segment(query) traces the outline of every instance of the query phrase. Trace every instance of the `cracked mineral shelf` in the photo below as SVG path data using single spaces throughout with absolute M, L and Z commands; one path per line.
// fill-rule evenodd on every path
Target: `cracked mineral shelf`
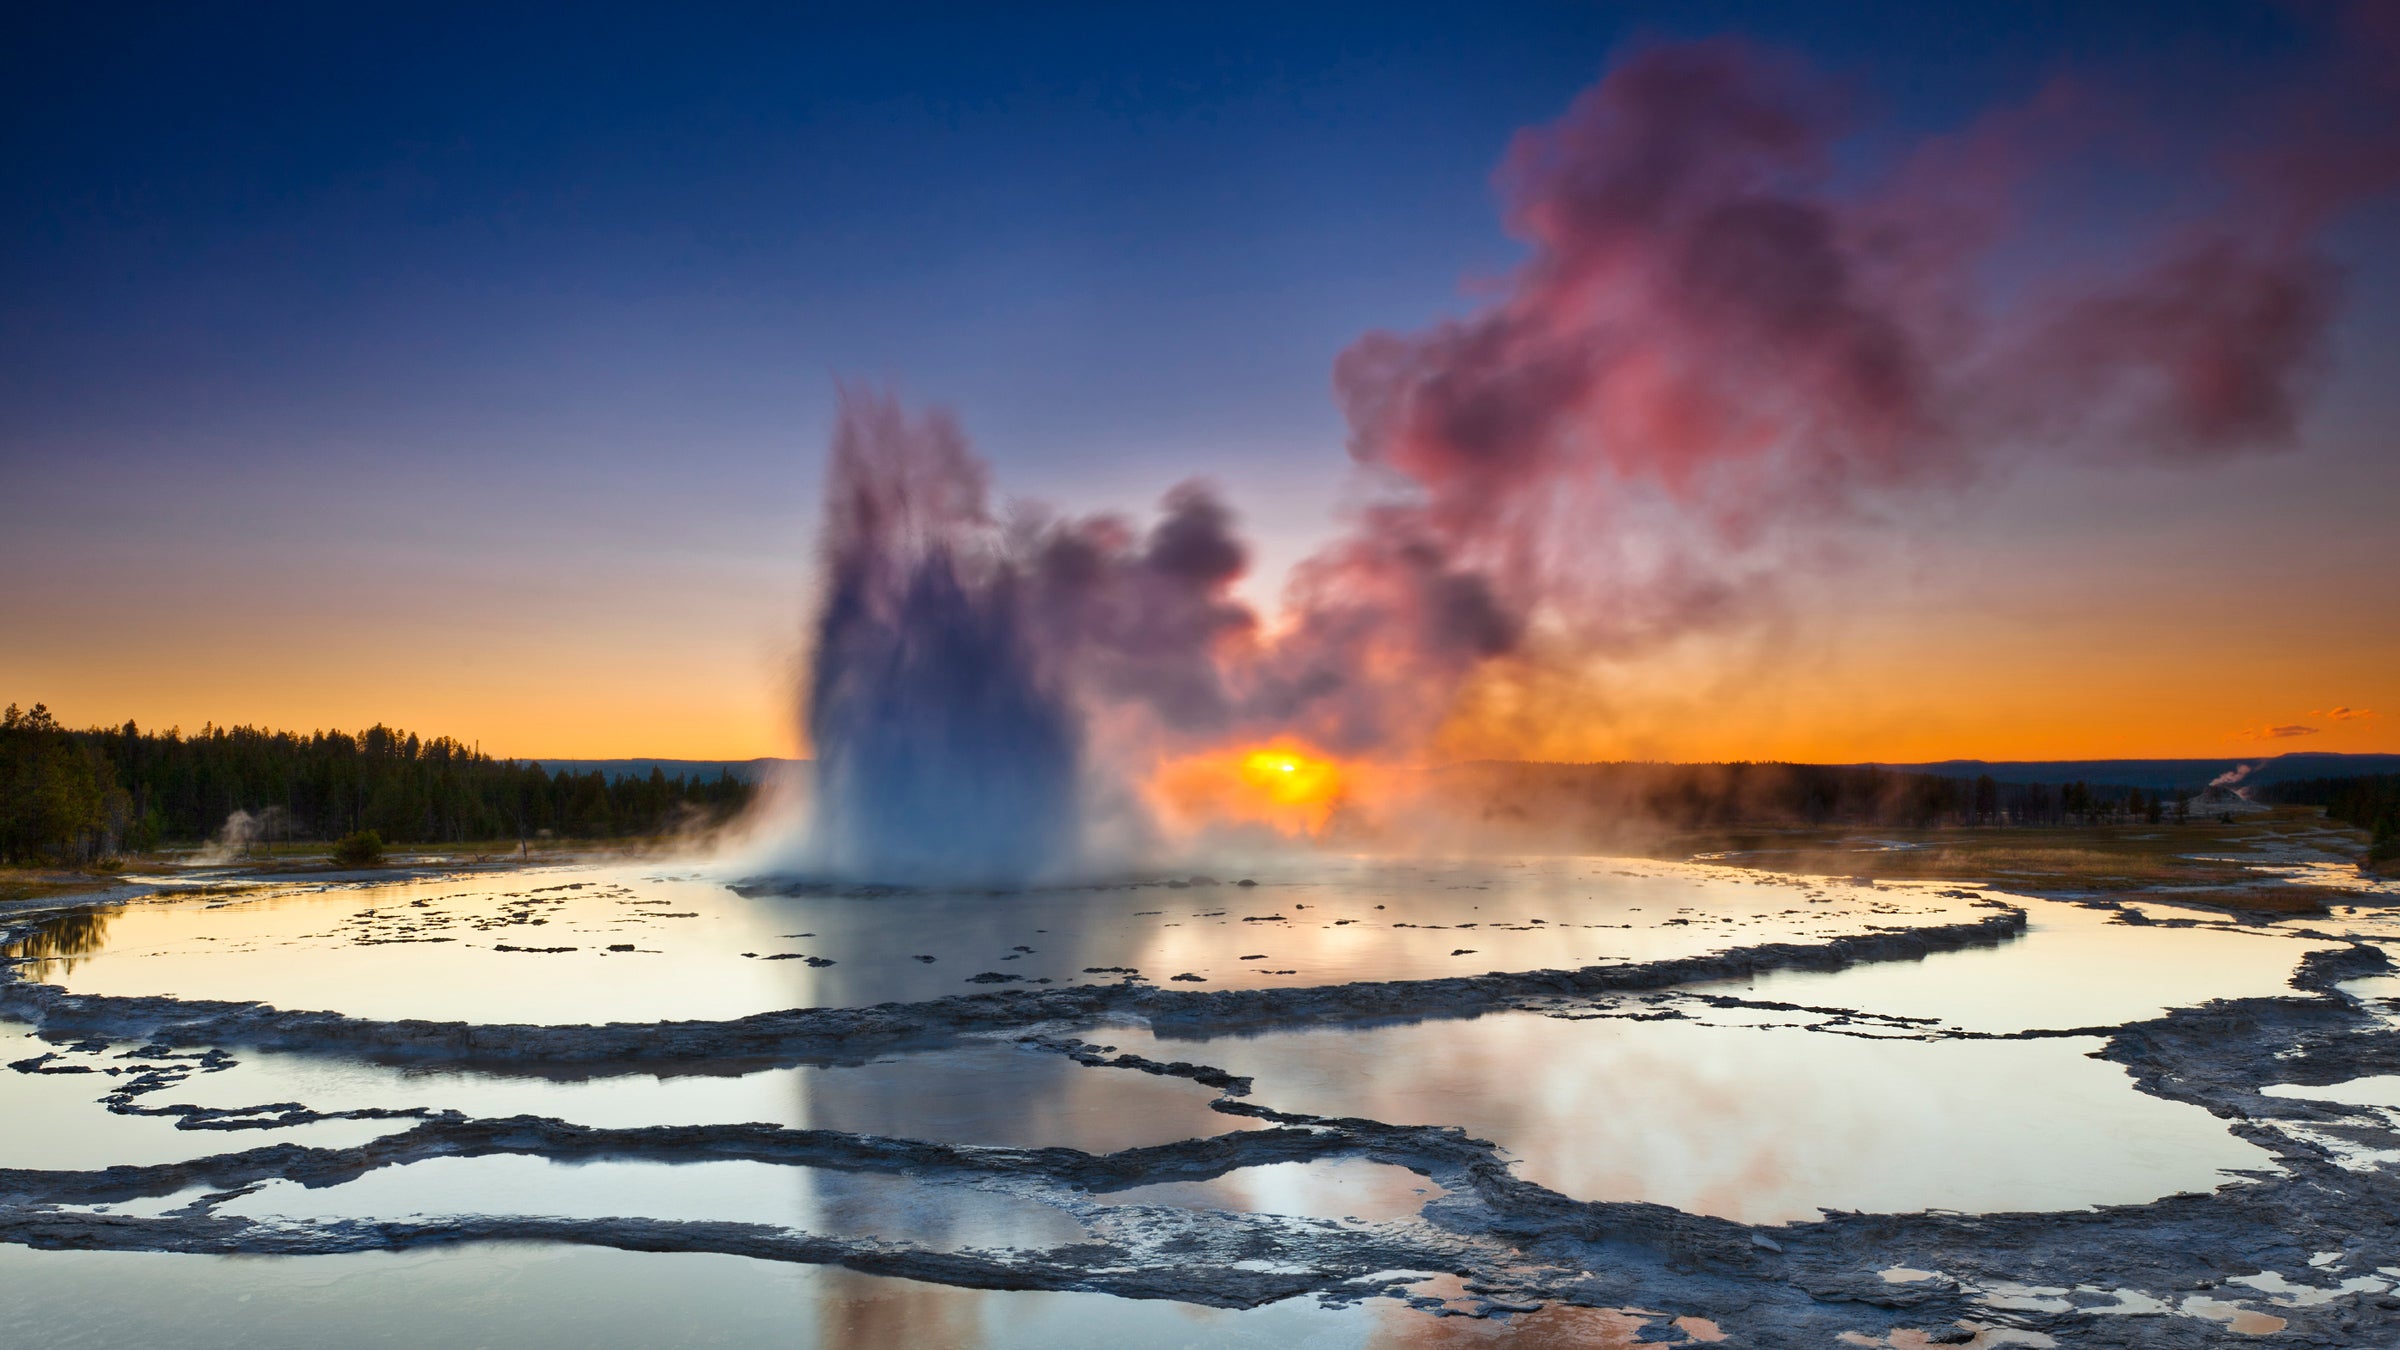
M 121 1046 L 95 1056 L 61 1056 L 68 1063 L 82 1062 L 92 1073 L 27 1073 L 0 1067 L 0 1168 L 80 1169 L 189 1160 L 226 1150 L 228 1136 L 219 1132 L 179 1130 L 172 1118 L 129 1116 L 110 1112 L 98 1099 L 125 1085 L 123 1077 L 107 1075 L 105 1068 L 125 1068 L 128 1061 L 109 1059 Z M 287 1141 L 314 1146 L 339 1147 L 359 1143 L 405 1127 L 411 1122 L 326 1121 L 245 1135 L 251 1144 Z M 26 1062 L 60 1048 L 36 1039 L 24 1025 L 0 1021 L 0 1066 Z
M 1639 881 L 1675 884 L 1629 905 L 1565 863 L 1491 866 L 1475 886 L 1424 908 L 1392 889 L 1344 900 L 1278 880 L 1274 957 L 1312 933 L 1401 932 L 1430 951 L 1536 942 L 1574 950 L 1604 934 L 1660 945 L 1648 963 L 1287 988 L 1243 977 L 1238 935 L 1160 953 L 1195 929 L 1135 930 L 1142 958 L 1091 963 L 1212 974 L 1203 988 L 1101 974 L 1088 985 L 720 1021 L 496 1026 L 383 1022 L 172 999 L 107 999 L 12 983 L 0 997 L 46 1021 L 0 1089 L 66 1106 L 28 1116 L 72 1148 L 4 1176 L 13 1241 L 109 1250 L 45 1253 L 31 1279 L 75 1281 L 91 1270 L 218 1271 L 213 1251 L 276 1256 L 241 1268 L 417 1271 L 433 1283 L 561 1268 L 609 1269 L 646 1307 L 680 1306 L 687 1271 L 761 1267 L 817 1289 L 839 1263 L 918 1278 L 976 1323 L 957 1340 L 1018 1339 L 1067 1298 L 1088 1341 L 1251 1335 L 1335 1344 L 1562 1337 L 1569 1342 L 1938 1343 L 1974 1328 L 2026 1345 L 2130 1327 L 2161 1347 L 2269 1325 L 2334 1336 L 2396 1279 L 2338 1234 L 2381 1231 L 2400 1134 L 2386 1107 L 2327 1099 L 2381 1093 L 2390 1022 L 2362 1001 L 2393 977 L 2378 949 L 2275 927 L 2112 923 L 2108 913 L 2031 903 L 2037 922 L 1998 897 L 1865 887 L 1835 922 L 1802 885 L 1725 881 L 1751 908 L 1713 909 L 1706 870 L 1657 868 Z M 641 941 L 716 953 L 823 949 L 848 972 L 843 907 L 889 916 L 897 899 L 815 895 L 737 935 L 703 899 L 609 884 L 460 900 L 312 896 L 314 933 L 297 947 L 257 932 L 187 954 L 292 962 L 344 941 L 446 979 L 471 944 L 420 940 L 479 923 L 543 930 L 511 945 L 591 947 L 579 905 L 672 899 Z M 1012 945 L 1027 961 L 1117 949 L 1076 936 L 1062 909 L 959 938 L 940 990 Z M 79 981 L 111 961 L 105 910 L 23 937 L 17 972 Z M 1496 913 L 1525 876 L 1590 886 L 1628 931 L 1557 903 Z M 2167 1000 L 2206 1005 L 2069 1036 L 2046 1029 L 2093 1012 L 2137 1015 Z M 2176 967 L 2095 992 L 2073 986 L 2147 950 Z M 47 1327 L 58 1318 L 25 1283 L 0 1284 L 0 1314 Z M 1412 929 L 1337 924 L 1342 904 L 1390 905 Z M 2016 981 L 2034 1007 L 1996 1017 L 1982 987 Z M 373 1143 L 263 1149 L 339 1127 Z M 434 1312 L 395 1312 L 389 1325 L 433 1330 Z M 1826 1204 L 1871 1211 L 1782 1225 Z M 1878 1273 L 1906 1266 L 1941 1278 L 1895 1284 Z M 2032 1275 L 2090 1271 L 2089 1289 Z M 421 1261 L 375 1248 L 455 1249 Z M 534 973 L 582 952 L 520 959 Z

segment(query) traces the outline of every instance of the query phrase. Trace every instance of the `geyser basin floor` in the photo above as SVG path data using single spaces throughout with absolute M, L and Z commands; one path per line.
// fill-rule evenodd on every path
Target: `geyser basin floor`
M 1658 1340 L 1763 1345 L 1954 1343 L 2195 1345 L 2277 1321 L 2331 1344 L 2400 1328 L 2373 1300 L 2400 1259 L 2400 1129 L 2384 1109 L 2327 1099 L 2400 1066 L 2392 1023 L 2348 996 L 2392 978 L 2378 951 L 2343 945 L 2341 921 L 2181 928 L 2034 902 L 2032 928 L 1965 895 L 1753 880 L 1713 869 L 1551 860 L 1528 867 L 1332 867 L 1302 910 L 1299 879 L 976 900 L 1013 933 L 1027 904 L 1081 913 L 1122 942 L 1160 940 L 1213 916 L 1228 934 L 1350 934 L 1342 904 L 1441 928 L 1384 928 L 1407 944 L 1431 934 L 1441 957 L 1367 944 L 1382 968 L 1445 965 L 1486 933 L 1543 955 L 1593 934 L 1665 955 L 1802 939 L 1749 969 L 1818 964 L 1826 934 L 1970 919 L 1970 947 L 1879 936 L 1842 971 L 1670 987 L 1529 979 L 1277 993 L 1273 976 L 1226 996 L 981 998 L 973 1034 L 880 1037 L 876 1027 L 939 1028 L 942 1019 L 903 1007 L 819 1019 L 831 1030 L 779 1060 L 704 1037 L 685 1059 L 642 1055 L 673 1027 L 485 1029 L 527 1053 L 362 1065 L 378 1048 L 272 1015 L 201 1022 L 223 1045 L 173 1032 L 182 1004 L 19 1041 L 34 1071 L 0 1073 L 0 1111 L 40 1096 L 40 1134 L 0 1161 L 0 1242 L 113 1250 L 44 1253 L 0 1244 L 0 1272 L 69 1283 L 118 1270 L 151 1284 L 82 1322 L 43 1292 L 0 1282 L 0 1315 L 55 1345 L 102 1326 L 141 1340 L 158 1287 L 189 1297 L 178 1313 L 233 1317 L 190 1283 L 213 1278 L 301 1307 L 355 1271 L 385 1272 L 426 1301 L 483 1300 L 479 1325 L 536 1345 L 554 1323 L 603 1340 L 665 1308 L 724 1343 L 1095 1344 L 1633 1344 Z M 827 935 L 791 913 L 902 925 L 897 947 L 927 930 L 887 900 L 731 898 L 710 881 L 622 870 L 460 880 L 339 892 L 267 905 L 366 930 L 210 956 L 212 928 L 153 958 L 116 945 L 142 906 L 57 923 L 19 947 L 53 978 L 216 958 L 269 978 L 312 961 L 389 953 L 421 978 L 404 995 L 514 1004 L 530 991 L 460 983 L 466 934 L 529 971 L 585 954 L 524 951 L 625 907 L 696 915 L 635 926 L 685 935 L 690 971 L 760 966 L 705 934 L 708 920 Z M 351 1339 L 441 1340 L 457 1327 L 438 1306 L 395 1310 Z M 1864 1214 L 1785 1224 L 1823 1204 L 1981 1211 Z M 244 1044 L 245 1028 L 300 1027 L 271 1054 Z M 1553 902 L 1495 924 L 1491 894 Z M 277 1314 L 241 1321 L 244 1343 L 276 1344 Z M 1631 928 L 1562 928 L 1612 903 Z M 640 995 L 671 1009 L 709 997 L 665 986 Z M 773 1304 L 773 1328 L 710 1298 Z M 562 964 L 539 999 L 581 998 Z M 239 928 L 246 905 L 188 908 Z M 296 1123 L 363 1109 L 399 1118 Z M 1241 1035 L 1206 1020 L 1244 1006 Z M 847 1276 L 842 1264 L 930 1283 Z
M 1208 884 L 962 895 L 735 895 L 721 879 L 626 864 L 139 903 L 96 912 L 72 933 L 19 944 L 26 977 L 81 993 L 240 1000 L 381 1019 L 558 1024 L 728 1018 L 793 1007 L 854 1007 L 996 989 L 1118 982 L 1127 973 L 1172 988 L 1299 987 L 1619 963 L 1948 922 L 1972 912 L 1972 900 L 1933 884 L 1866 887 L 1700 866 L 1571 857 L 1431 864 L 1321 857 Z

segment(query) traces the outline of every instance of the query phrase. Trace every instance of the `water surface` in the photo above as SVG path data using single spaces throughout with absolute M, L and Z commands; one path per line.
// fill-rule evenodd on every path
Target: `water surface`
M 1304 986 L 1655 960 L 1765 942 L 1808 941 L 1880 929 L 1951 922 L 1978 912 L 1937 885 L 1856 887 L 1710 867 L 1578 858 L 1437 862 L 1326 858 L 1283 863 L 1248 880 L 1006 895 L 744 896 L 729 889 L 730 877 L 617 864 L 153 900 L 71 920 L 74 941 L 46 933 L 18 946 L 29 976 L 79 993 L 243 1000 L 384 1019 L 560 1024 L 730 1018 L 787 1008 L 860 1006 L 1011 988 L 1118 981 L 1128 972 L 1172 988 Z

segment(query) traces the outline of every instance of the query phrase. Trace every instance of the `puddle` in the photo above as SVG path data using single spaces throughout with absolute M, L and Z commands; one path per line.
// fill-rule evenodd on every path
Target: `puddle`
M 1016 1196 L 901 1177 L 742 1161 L 562 1163 L 535 1157 L 498 1155 L 462 1158 L 439 1158 L 371 1171 L 356 1180 L 314 1190 L 280 1179 L 215 1207 L 219 1215 L 288 1221 L 347 1219 L 377 1221 L 481 1215 L 717 1221 L 769 1225 L 822 1235 L 861 1236 L 946 1251 L 973 1248 L 1043 1248 L 1075 1242 L 1086 1236 L 1082 1226 L 1061 1210 Z
M 1922 1210 L 2035 1211 L 2137 1202 L 2224 1185 L 2231 1169 L 2274 1169 L 2272 1158 L 2199 1108 L 2138 1093 L 2123 1069 L 2088 1057 L 2098 1040 L 1940 1041 L 1865 1039 L 1789 1029 L 1561 1018 L 1515 1012 L 1354 1030 L 1314 1029 L 1199 1041 L 1162 1041 L 1144 1054 L 1203 1062 L 1257 1079 L 1252 1100 L 1283 1110 L 1406 1124 L 1454 1124 L 1513 1153 L 1521 1176 L 1579 1199 L 1648 1201 L 1755 1224 L 1815 1219 L 1820 1208 L 1891 1212 Z
M 2277 1306 L 2290 1307 L 2318 1306 L 2362 1294 L 2381 1294 L 2393 1288 L 2393 1281 L 2375 1276 L 2354 1276 L 2330 1287 L 2297 1284 L 2276 1272 L 2262 1271 L 2255 1274 L 2231 1277 L 2228 1283 L 2250 1287 L 2268 1295 Z
M 2335 1084 L 2316 1086 L 2289 1084 L 2273 1084 L 2260 1089 L 2264 1096 L 2331 1102 L 2350 1105 L 2378 1107 L 2400 1110 L 2400 1075 L 2377 1075 Z
M 1269 1164 L 1238 1169 L 1208 1181 L 1153 1184 L 1100 1194 L 1093 1198 L 1105 1204 L 1143 1204 L 1373 1223 L 1416 1217 L 1426 1202 L 1446 1193 L 1427 1179 L 1398 1166 L 1351 1159 L 1326 1162 Z
M 2194 1295 L 2182 1301 L 2179 1310 L 2188 1316 L 2225 1323 L 2230 1331 L 2249 1336 L 2267 1336 L 2282 1331 L 2288 1324 L 2287 1319 L 2246 1307 L 2240 1302 L 2220 1300 Z

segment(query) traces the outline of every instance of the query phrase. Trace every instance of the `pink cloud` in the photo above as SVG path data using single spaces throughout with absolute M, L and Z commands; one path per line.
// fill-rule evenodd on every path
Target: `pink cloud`
M 2335 210 L 2392 185 L 2400 133 L 2388 86 L 2330 65 L 2315 89 L 2272 95 L 2239 144 L 2214 147 L 2214 204 L 2157 221 L 2124 264 L 2094 276 L 2059 265 L 2003 289 L 1987 280 L 2004 244 L 2077 235 L 2078 220 L 2044 214 L 2054 183 L 2095 169 L 2131 119 L 2103 97 L 2062 82 L 1903 153 L 1879 178 L 1832 172 L 1850 132 L 1841 88 L 1796 58 L 1723 39 L 1637 52 L 1576 98 L 1557 120 L 1519 132 L 1494 175 L 1506 226 L 1529 250 L 1488 303 L 1413 333 L 1369 332 L 1339 356 L 1333 376 L 1354 456 L 1389 493 L 1369 528 L 1405 534 L 1452 569 L 1480 573 L 1505 610 L 1550 614 L 1583 650 L 1619 650 L 1741 620 L 1818 540 L 1892 509 L 1897 492 L 1958 487 L 2022 456 L 2139 454 L 2185 463 L 2293 446 L 2301 408 L 2323 367 L 2340 278 L 2316 238 Z

